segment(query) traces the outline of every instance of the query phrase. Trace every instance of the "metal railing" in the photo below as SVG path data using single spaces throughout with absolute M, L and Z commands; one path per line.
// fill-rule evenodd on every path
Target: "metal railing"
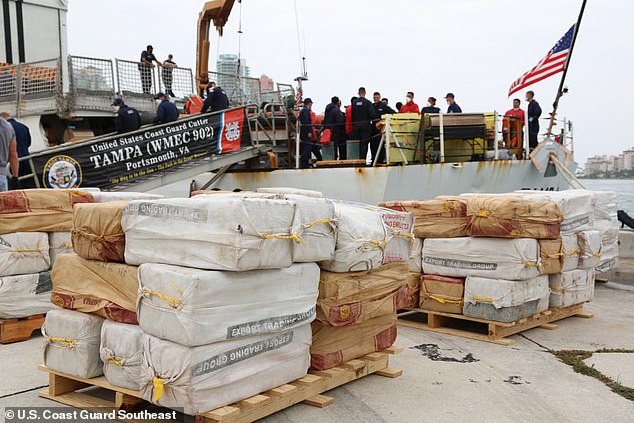
M 57 111 L 61 105 L 60 101 L 61 89 L 61 69 L 59 60 L 45 60 L 22 64 L 0 66 L 0 103 L 9 103 L 2 107 L 15 116 L 19 117 L 27 115 L 38 114 Z
M 172 97 L 182 98 L 190 96 L 196 93 L 194 78 L 192 69 L 188 68 L 174 67 L 168 67 L 165 66 L 155 69 L 157 73 L 157 78 L 159 85 L 159 90 L 168 95 L 172 95 Z
M 260 89 L 260 80 L 257 78 L 248 77 L 225 73 L 215 72 L 208 72 L 209 77 L 209 81 L 213 81 L 217 83 L 217 85 L 223 88 L 229 98 L 231 106 L 251 104 L 249 103 L 261 105 L 262 99 Z
M 116 92 L 115 87 L 114 67 L 112 61 L 108 60 L 76 56 L 69 56 L 68 60 L 69 78 L 69 90 L 72 95 L 67 98 L 67 110 L 87 110 L 110 111 L 110 104 Z
M 130 95 L 145 95 L 147 96 L 158 93 L 157 80 L 153 65 L 148 65 L 139 61 L 131 61 L 119 59 L 115 59 L 118 90 L 123 96 Z

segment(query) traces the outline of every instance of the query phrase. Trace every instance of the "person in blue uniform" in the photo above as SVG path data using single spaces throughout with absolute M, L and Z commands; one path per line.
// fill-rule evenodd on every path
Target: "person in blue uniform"
M 227 95 L 225 91 L 214 82 L 210 82 L 208 88 L 208 92 L 207 96 L 204 101 L 201 113 L 207 113 L 221 111 L 229 108 L 229 100 Z
M 127 106 L 121 98 L 116 98 L 112 104 L 116 108 L 115 121 L 115 130 L 120 134 L 137 130 L 141 125 L 141 119 L 137 110 L 131 107 Z
M 526 100 L 529 104 L 527 110 L 528 118 L 529 144 L 530 150 L 534 149 L 538 144 L 538 134 L 540 129 L 539 120 L 542 110 L 538 102 L 534 98 L 534 92 L 530 89 L 526 94 Z
M 366 94 L 366 90 L 364 87 L 360 87 L 358 91 L 358 96 L 355 101 L 351 104 L 351 114 L 353 130 L 349 139 L 359 140 L 359 159 L 365 160 L 368 152 L 368 146 L 373 136 L 372 121 L 373 121 L 379 118 L 378 112 L 372 103 L 365 98 Z
M 462 113 L 462 109 L 460 107 L 455 101 L 455 97 L 453 93 L 448 93 L 445 98 L 449 106 L 448 107 L 447 113 Z
M 313 153 L 319 161 L 323 160 L 319 142 L 316 138 L 316 131 L 314 130 L 313 121 L 311 110 L 313 102 L 309 97 L 304 100 L 304 106 L 299 113 L 298 120 L 300 124 L 300 166 L 303 168 L 309 167 L 311 156 Z
M 179 114 L 176 105 L 168 100 L 165 94 L 161 92 L 156 95 L 155 99 L 161 100 L 160 104 L 159 104 L 154 122 L 159 124 L 164 123 L 172 122 L 177 120 Z
M 6 121 L 10 123 L 14 130 L 17 147 L 17 153 L 19 158 L 25 157 L 29 155 L 29 148 L 31 145 L 31 137 L 29 128 L 25 125 L 17 121 L 8 114 L 10 113 L 3 112 L 1 115 Z M 19 163 L 19 176 L 23 176 L 31 174 L 31 168 L 28 161 L 23 161 Z M 25 179 L 20 182 L 20 188 L 22 189 L 35 188 L 35 181 L 32 179 Z

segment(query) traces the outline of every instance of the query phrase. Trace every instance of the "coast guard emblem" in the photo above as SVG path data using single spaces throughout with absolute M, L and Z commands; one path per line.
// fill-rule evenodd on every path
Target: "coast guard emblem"
M 225 127 L 226 135 L 226 139 L 231 142 L 233 142 L 239 139 L 240 139 L 241 134 L 239 124 L 239 122 L 230 122 L 232 123 L 227 123 Z
M 81 167 L 77 161 L 71 157 L 64 155 L 59 155 L 53 157 L 47 161 L 43 171 L 43 178 L 42 182 L 44 187 L 60 189 L 66 189 L 80 186 L 82 179 L 82 174 Z

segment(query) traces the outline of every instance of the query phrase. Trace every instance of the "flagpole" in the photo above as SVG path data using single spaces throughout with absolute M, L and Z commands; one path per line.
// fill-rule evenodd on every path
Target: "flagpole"
M 582 4 L 577 21 L 574 28 L 573 35 L 569 52 L 567 56 L 562 76 L 555 100 L 553 104 L 553 111 L 551 114 L 547 137 L 550 138 L 552 134 L 552 130 L 554 126 L 555 122 L 556 113 L 558 108 L 559 100 L 563 94 L 564 84 L 572 54 L 582 18 L 585 8 L 587 0 L 583 0 Z

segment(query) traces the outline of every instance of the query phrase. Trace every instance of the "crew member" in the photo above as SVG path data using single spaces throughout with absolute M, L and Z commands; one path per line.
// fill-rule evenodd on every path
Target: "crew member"
M 386 99 L 381 99 L 381 96 L 379 92 L 374 92 L 373 97 L 374 102 L 373 104 L 380 118 L 382 116 L 386 114 L 392 114 L 396 113 L 388 104 Z
M 436 98 L 432 96 L 428 98 L 427 106 L 423 107 L 422 111 L 421 112 L 422 114 L 431 113 L 440 113 L 440 108 L 436 107 Z
M 155 66 L 153 62 L 160 66 L 160 62 L 158 61 L 153 53 L 153 47 L 149 44 L 144 51 L 142 51 L 139 65 L 138 66 L 141 78 L 142 88 L 144 94 L 151 94 L 152 86 L 152 70 Z
M 352 112 L 352 104 L 356 101 L 357 97 L 352 96 L 350 105 L 346 107 L 345 116 L 345 130 L 347 137 L 347 139 L 353 139 L 352 136 L 353 129 Z
M 169 53 L 168 59 L 163 62 L 162 67 L 162 76 L 163 82 L 165 86 L 165 93 L 172 97 L 176 97 L 172 90 L 173 76 L 173 72 L 174 68 L 177 68 L 177 64 L 173 60 L 173 55 Z
M 455 101 L 455 97 L 453 93 L 448 93 L 445 98 L 449 106 L 448 107 L 447 113 L 462 113 L 462 109 L 460 107 Z
M 406 102 L 401 108 L 398 113 L 420 113 L 420 110 L 418 105 L 413 101 L 414 97 L 414 93 L 412 92 L 407 92 L 406 98 Z
M 7 191 L 11 186 L 11 189 L 18 189 L 19 187 L 18 177 L 19 173 L 19 162 L 17 150 L 17 146 L 15 132 L 11 124 L 2 117 L 0 115 L 0 192 Z M 11 177 L 10 182 L 6 173 L 7 169 L 7 164 L 10 164 L 11 172 Z
M 387 102 L 382 100 L 379 92 L 375 92 L 373 95 L 374 105 L 379 117 L 377 120 L 373 121 L 373 136 L 370 144 L 372 157 L 373 161 L 375 159 L 377 151 L 381 144 L 381 131 L 377 125 L 380 121 L 382 116 L 388 114 L 393 114 L 397 113 L 387 104 Z M 383 147 L 379 153 L 377 163 L 385 163 L 386 159 L 385 148 Z
M 172 122 L 178 120 L 178 110 L 175 104 L 169 101 L 168 97 L 163 93 L 158 93 L 154 99 L 160 100 L 160 104 L 158 106 L 154 123 L 159 123 L 157 124 Z
M 201 113 L 205 113 L 221 111 L 229 108 L 229 100 L 225 91 L 214 82 L 210 82 L 208 86 L 208 92 L 207 96 L 204 101 L 203 106 Z
M 345 124 L 345 116 L 341 109 L 341 100 L 336 96 L 332 97 L 331 102 L 325 109 L 323 123 L 324 129 L 330 129 L 331 133 L 331 140 L 334 146 L 334 155 L 335 160 L 346 160 L 347 156 L 347 152 Z
M 115 119 L 115 130 L 120 134 L 137 130 L 141 125 L 141 119 L 137 110 L 131 107 L 127 106 L 121 98 L 116 98 L 112 104 L 116 110 Z
M 526 94 L 526 100 L 529 104 L 527 110 L 528 118 L 529 144 L 530 150 L 534 149 L 538 145 L 538 140 L 537 140 L 540 127 L 539 124 L 539 119 L 541 115 L 542 111 L 540 106 L 538 102 L 534 99 L 534 92 L 530 89 Z
M 372 120 L 379 118 L 377 111 L 371 102 L 365 98 L 366 94 L 366 91 L 364 87 L 360 87 L 358 91 L 359 97 L 353 102 L 351 111 L 353 127 L 352 138 L 359 140 L 359 159 L 364 160 L 366 159 L 368 150 L 368 145 L 373 136 L 373 129 Z M 378 148 L 378 140 L 376 144 Z
M 403 106 L 402 102 L 397 102 L 395 105 L 397 112 L 398 113 L 402 112 L 401 111 L 402 106 Z
M 505 112 L 503 123 L 503 133 L 507 139 L 507 148 L 513 149 L 521 146 L 519 140 L 520 140 L 525 122 L 525 112 L 520 107 L 520 99 L 513 99 L 513 108 Z
M 31 137 L 29 128 L 25 125 L 12 118 L 6 111 L 0 114 L 7 122 L 9 122 L 14 129 L 18 156 L 20 158 L 25 157 L 29 155 L 29 148 L 31 144 Z M 25 160 L 19 163 L 19 176 L 24 176 L 32 174 L 29 162 Z M 20 188 L 22 189 L 35 188 L 35 183 L 33 179 L 29 178 L 20 182 Z
M 304 100 L 304 106 L 301 110 L 298 117 L 300 125 L 300 166 L 303 168 L 309 167 L 310 164 L 311 154 L 314 154 L 318 161 L 322 161 L 322 157 L 319 143 L 315 136 L 312 116 L 311 115 L 312 101 L 309 97 Z

